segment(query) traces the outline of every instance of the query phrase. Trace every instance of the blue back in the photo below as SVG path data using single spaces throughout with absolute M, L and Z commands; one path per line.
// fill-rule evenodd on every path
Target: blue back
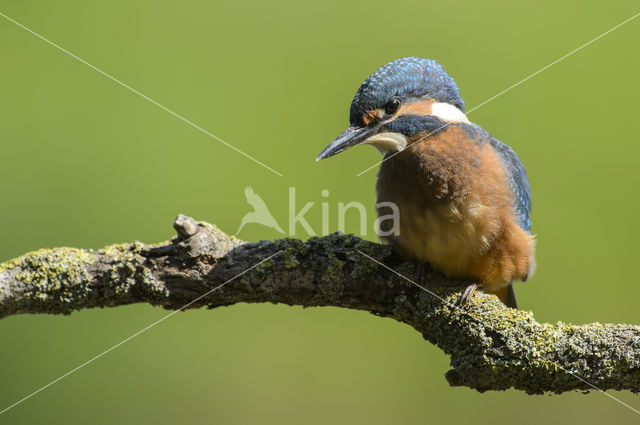
M 514 207 L 518 216 L 520 226 L 531 234 L 531 217 L 532 199 L 530 187 L 526 171 L 518 155 L 507 145 L 492 137 L 489 142 L 500 157 L 506 169 L 510 184 L 515 196 Z

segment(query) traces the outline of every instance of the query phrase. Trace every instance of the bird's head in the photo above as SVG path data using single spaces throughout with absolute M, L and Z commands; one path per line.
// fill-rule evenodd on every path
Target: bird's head
M 464 112 L 464 105 L 455 82 L 436 61 L 415 57 L 409 57 L 396 60 L 385 65 L 368 77 L 355 94 L 350 110 L 350 126 L 318 155 L 317 161 L 332 156 L 358 144 L 372 144 L 383 153 L 402 150 L 407 144 L 407 138 L 420 131 L 419 126 L 413 125 L 418 117 L 433 115 L 445 121 L 467 121 Z

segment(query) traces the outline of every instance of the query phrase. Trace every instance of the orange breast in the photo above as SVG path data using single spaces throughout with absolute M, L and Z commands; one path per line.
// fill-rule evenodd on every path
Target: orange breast
M 438 134 L 411 146 L 401 153 L 382 163 L 377 185 L 378 202 L 394 202 L 398 207 L 400 215 L 399 234 L 380 237 L 390 243 L 398 253 L 406 258 L 429 263 L 449 276 L 472 279 L 483 285 L 485 291 L 493 293 L 507 286 L 515 279 L 526 279 L 534 263 L 534 238 L 518 225 L 513 205 L 513 196 L 501 161 L 488 143 L 483 144 L 468 140 L 466 132 L 459 126 L 452 125 Z M 384 215 L 390 212 L 381 207 L 377 213 Z

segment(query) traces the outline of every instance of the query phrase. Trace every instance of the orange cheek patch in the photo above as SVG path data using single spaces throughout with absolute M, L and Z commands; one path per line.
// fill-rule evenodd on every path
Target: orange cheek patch
M 370 111 L 365 114 L 362 119 L 362 120 L 365 125 L 365 126 L 370 124 L 373 121 L 379 118 L 382 114 L 380 109 L 375 109 L 377 110 Z
M 402 105 L 396 114 L 397 115 L 431 115 L 432 111 L 432 107 L 433 101 L 429 99 L 425 100 L 420 100 L 410 103 Z

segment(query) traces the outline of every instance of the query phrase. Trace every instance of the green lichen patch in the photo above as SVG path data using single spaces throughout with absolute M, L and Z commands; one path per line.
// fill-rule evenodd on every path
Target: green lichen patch
M 103 251 L 110 258 L 108 271 L 110 283 L 113 292 L 116 296 L 119 295 L 130 294 L 137 297 L 142 298 L 152 303 L 159 302 L 166 299 L 168 295 L 168 291 L 164 285 L 160 284 L 150 271 L 144 265 L 145 258 L 141 255 L 144 245 L 139 242 L 135 242 L 130 244 L 116 244 L 105 247 Z
M 319 279 L 318 292 L 328 299 L 336 299 L 343 295 L 344 289 L 344 270 L 345 262 L 338 259 L 333 253 L 328 253 L 327 263 Z
M 12 259 L 2 263 L 0 263 L 0 273 L 3 273 L 12 269 L 16 267 L 20 264 L 22 257 L 18 258 Z
M 17 259 L 12 260 L 10 269 L 19 268 L 14 278 L 23 283 L 26 288 L 16 300 L 16 304 L 30 310 L 34 305 L 39 304 L 47 305 L 51 310 L 55 310 L 56 306 L 65 312 L 72 310 L 74 303 L 78 303 L 85 297 L 81 295 L 87 292 L 91 279 L 88 269 L 94 262 L 94 257 L 89 251 L 70 248 L 58 248 L 54 249 L 45 249 L 29 253 Z
M 480 293 L 475 296 L 464 306 L 457 306 L 458 293 L 444 296 L 446 302 L 435 303 L 435 297 L 423 293 L 417 300 L 418 308 L 414 317 L 409 321 L 430 340 L 436 343 L 447 353 L 451 355 L 451 365 L 456 369 L 448 373 L 447 377 L 453 385 L 467 385 L 480 391 L 506 389 L 511 387 L 523 390 L 530 394 L 541 394 L 552 388 L 558 393 L 572 389 L 588 389 L 593 388 L 578 377 L 588 377 L 592 384 L 608 388 L 622 389 L 622 383 L 617 388 L 615 382 L 623 382 L 626 388 L 637 388 L 640 366 L 638 350 L 630 347 L 624 352 L 619 352 L 619 347 L 628 347 L 629 334 L 640 335 L 637 327 L 624 328 L 619 325 L 602 325 L 597 323 L 580 326 L 561 323 L 554 325 L 536 322 L 531 312 L 506 308 L 493 296 Z
M 279 261 L 283 261 L 286 269 L 292 269 L 298 267 L 307 255 L 308 249 L 305 243 L 299 240 L 293 239 L 281 239 L 274 242 L 281 252 L 278 256 Z
M 348 257 L 351 259 L 354 266 L 351 274 L 353 278 L 357 279 L 367 277 L 380 271 L 384 271 L 385 268 L 367 257 L 370 257 L 378 261 L 383 261 L 384 258 L 388 257 L 391 251 L 390 246 L 384 245 L 379 245 L 368 241 L 359 240 L 353 244 L 353 249 L 348 253 Z

